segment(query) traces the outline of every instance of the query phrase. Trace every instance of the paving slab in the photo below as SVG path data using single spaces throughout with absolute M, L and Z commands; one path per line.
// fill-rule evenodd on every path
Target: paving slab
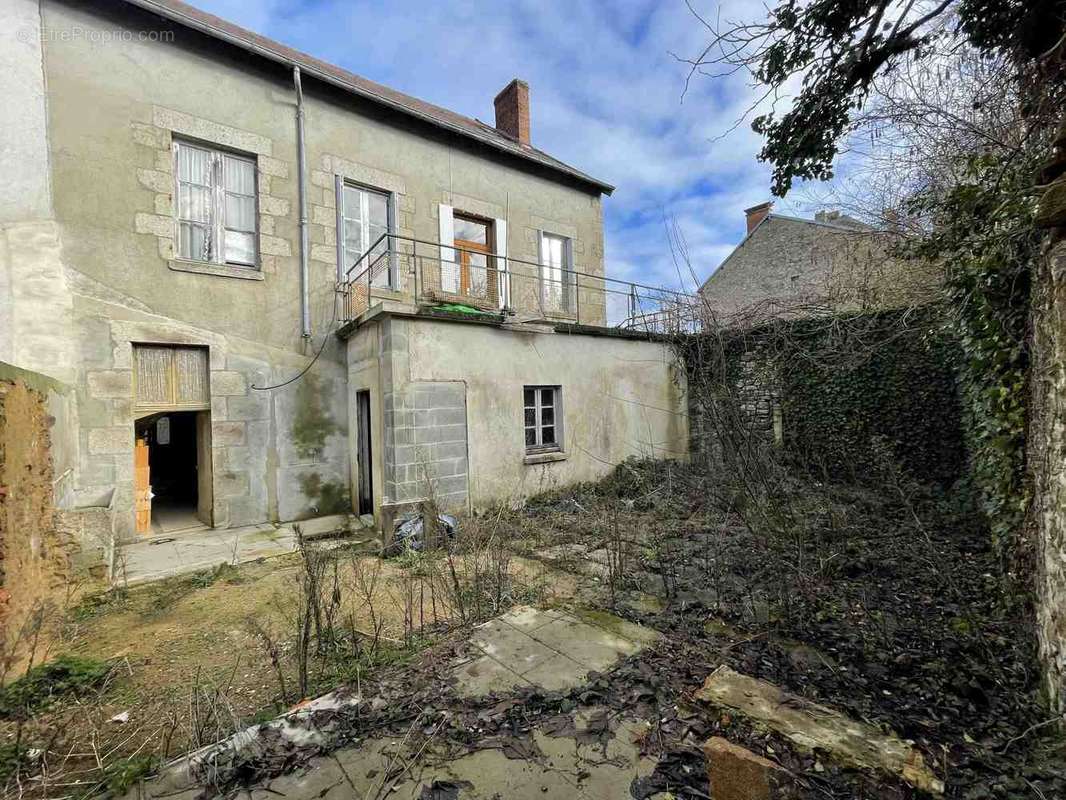
M 458 662 L 453 670 L 459 695 L 481 696 L 494 692 L 508 692 L 517 686 L 532 684 L 553 691 L 578 686 L 585 682 L 589 671 L 606 671 L 622 658 L 637 652 L 658 636 L 656 632 L 606 614 L 596 613 L 583 618 L 573 613 L 557 609 L 545 610 L 528 607 L 519 607 L 474 629 L 470 642 L 480 653 L 474 659 Z
M 942 794 L 945 786 L 924 764 L 922 754 L 915 747 L 893 735 L 886 735 L 870 725 L 850 718 L 837 711 L 783 691 L 776 685 L 736 672 L 724 664 L 712 673 L 695 695 L 698 699 L 733 710 L 765 724 L 788 738 L 799 747 L 806 750 L 820 750 L 833 754 L 840 760 L 859 767 L 884 770 L 927 792 Z

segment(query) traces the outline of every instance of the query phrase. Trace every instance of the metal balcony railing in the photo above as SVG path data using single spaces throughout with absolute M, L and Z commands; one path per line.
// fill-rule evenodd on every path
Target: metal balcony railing
M 354 320 L 373 306 L 374 300 L 408 298 L 420 305 L 458 304 L 487 312 L 504 313 L 523 321 L 545 320 L 628 329 L 667 334 L 692 333 L 700 329 L 697 299 L 685 293 L 525 260 L 501 256 L 386 232 L 347 271 L 338 285 L 345 324 Z

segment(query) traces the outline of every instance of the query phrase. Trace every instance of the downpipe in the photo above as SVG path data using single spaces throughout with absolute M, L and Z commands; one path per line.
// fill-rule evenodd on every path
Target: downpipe
M 299 254 L 300 266 L 300 274 L 301 330 L 303 339 L 311 339 L 311 331 L 309 288 L 309 238 L 306 183 L 306 153 L 304 127 L 304 110 L 300 67 L 293 65 L 293 78 L 297 101 L 296 107 L 299 221 L 300 250 Z

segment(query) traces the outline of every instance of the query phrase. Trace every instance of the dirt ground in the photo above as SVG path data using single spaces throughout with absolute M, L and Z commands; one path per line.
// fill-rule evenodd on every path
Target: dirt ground
M 61 653 L 108 662 L 113 666 L 104 685 L 57 703 L 22 723 L 0 719 L 0 734 L 6 744 L 20 739 L 46 751 L 53 783 L 112 783 L 115 789 L 125 785 L 121 763 L 134 758 L 138 772 L 285 710 L 302 699 L 293 651 L 297 637 L 296 607 L 299 603 L 305 571 L 300 554 L 235 567 L 223 564 L 217 569 L 90 597 L 69 611 L 59 639 L 50 643 L 45 659 Z M 448 592 L 427 576 L 425 560 L 418 557 L 385 560 L 343 547 L 325 555 L 338 571 L 329 575 L 345 598 L 337 611 L 338 627 L 355 629 L 363 642 L 379 640 L 373 657 L 341 651 L 311 660 L 308 694 L 311 698 L 340 684 L 363 680 L 377 669 L 402 662 L 430 644 L 455 619 Z M 509 562 L 510 582 L 526 598 L 550 604 L 574 589 L 575 581 L 553 576 L 540 562 L 516 559 Z M 279 665 L 273 664 L 269 644 L 276 644 Z M 281 697 L 279 666 L 286 685 L 286 697 Z

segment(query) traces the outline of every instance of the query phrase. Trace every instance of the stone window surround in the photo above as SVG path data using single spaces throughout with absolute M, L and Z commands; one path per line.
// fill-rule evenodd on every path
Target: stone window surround
M 341 260 L 339 238 L 340 230 L 338 184 L 345 183 L 389 194 L 390 206 L 390 232 L 409 237 L 414 237 L 413 217 L 415 210 L 415 203 L 408 193 L 406 180 L 399 175 L 329 153 L 321 155 L 318 169 L 311 170 L 309 179 L 311 260 L 330 265 L 335 272 L 339 271 Z M 395 289 L 375 289 L 374 294 L 401 299 L 405 281 L 404 275 L 399 273 Z
M 137 169 L 137 179 L 141 186 L 155 191 L 154 213 L 137 212 L 133 224 L 137 233 L 156 236 L 160 256 L 172 270 L 213 276 L 250 280 L 265 280 L 265 274 L 277 271 L 277 258 L 292 257 L 292 246 L 289 240 L 275 235 L 277 217 L 289 217 L 291 212 L 289 200 L 271 194 L 273 181 L 289 179 L 289 163 L 272 157 L 273 142 L 265 137 L 161 106 L 152 106 L 152 124 L 133 122 L 131 126 L 134 141 L 155 151 L 154 169 Z M 176 257 L 176 218 L 174 202 L 175 185 L 173 143 L 174 135 L 217 148 L 228 149 L 253 157 L 256 161 L 258 242 L 258 267 L 253 268 L 183 259 Z

